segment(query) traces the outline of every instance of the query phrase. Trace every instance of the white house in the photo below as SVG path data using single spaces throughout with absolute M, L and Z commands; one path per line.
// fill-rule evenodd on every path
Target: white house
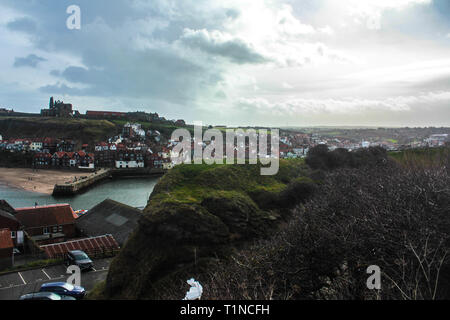
M 163 169 L 168 170 L 172 169 L 174 167 L 174 163 L 170 162 L 163 162 Z
M 130 161 L 115 161 L 116 165 L 116 168 L 144 168 L 144 162 Z
M 77 168 L 82 169 L 91 169 L 89 170 L 95 169 L 95 167 L 94 163 L 89 163 L 88 166 L 80 166 Z
M 33 151 L 38 151 L 42 150 L 43 146 L 43 142 L 36 141 L 31 143 L 30 148 Z
M 95 146 L 95 151 L 99 152 L 102 151 L 107 151 L 109 149 L 109 145 L 107 143 L 103 142 L 100 143 Z

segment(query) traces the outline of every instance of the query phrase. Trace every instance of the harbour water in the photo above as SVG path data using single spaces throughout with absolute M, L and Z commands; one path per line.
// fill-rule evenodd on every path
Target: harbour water
M 71 205 L 74 210 L 90 209 L 107 198 L 141 209 L 146 206 L 149 197 L 160 177 L 145 177 L 143 178 L 131 178 L 107 180 L 89 189 L 83 193 L 78 195 L 67 197 L 56 197 L 49 195 L 36 193 L 14 188 L 0 184 L 0 199 L 4 199 L 14 207 L 30 207 L 38 203 L 38 205 L 45 205 L 67 203 Z

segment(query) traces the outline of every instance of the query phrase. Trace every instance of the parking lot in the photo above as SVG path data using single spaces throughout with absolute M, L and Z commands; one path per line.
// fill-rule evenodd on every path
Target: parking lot
M 66 274 L 66 265 L 58 265 L 45 268 L 36 269 L 32 270 L 12 273 L 0 276 L 0 300 L 17 300 L 22 295 L 39 291 L 40 286 L 44 283 L 66 281 L 70 274 Z M 94 270 L 87 272 L 83 272 L 81 275 L 81 285 L 88 291 L 92 289 L 95 285 L 97 283 L 106 279 L 109 266 L 112 258 L 94 260 Z

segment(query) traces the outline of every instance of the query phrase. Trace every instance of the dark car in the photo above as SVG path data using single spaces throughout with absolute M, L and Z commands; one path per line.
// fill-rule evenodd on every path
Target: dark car
M 71 296 L 61 295 L 51 292 L 38 292 L 36 293 L 32 293 L 24 295 L 23 295 L 18 299 L 21 300 L 75 300 L 77 299 Z
M 79 267 L 81 271 L 90 270 L 92 270 L 94 266 L 93 262 L 85 252 L 80 250 L 76 250 L 72 251 L 68 251 L 66 258 L 66 263 L 68 266 L 73 265 L 75 265 Z
M 73 297 L 77 299 L 83 299 L 86 294 L 86 290 L 82 287 L 73 285 L 65 282 L 54 282 L 52 283 L 46 283 L 41 286 L 40 291 L 41 292 L 48 292 L 55 293 L 59 295 L 61 295 Z

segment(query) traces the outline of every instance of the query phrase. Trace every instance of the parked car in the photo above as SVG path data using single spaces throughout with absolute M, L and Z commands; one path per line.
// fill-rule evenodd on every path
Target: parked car
M 77 299 L 83 299 L 86 294 L 86 290 L 83 287 L 79 286 L 75 286 L 71 284 L 64 282 L 54 282 L 52 283 L 46 283 L 41 286 L 40 291 L 41 292 L 50 292 L 55 293 L 59 295 L 69 296 L 73 297 Z
M 77 299 L 71 296 L 61 295 L 51 292 L 38 292 L 36 293 L 32 293 L 24 295 L 23 295 L 18 299 L 21 300 L 75 300 Z
M 76 250 L 72 251 L 68 251 L 66 258 L 66 263 L 68 266 L 71 265 L 75 265 L 79 267 L 81 271 L 88 270 L 92 270 L 94 266 L 93 262 L 85 252 L 80 250 Z

